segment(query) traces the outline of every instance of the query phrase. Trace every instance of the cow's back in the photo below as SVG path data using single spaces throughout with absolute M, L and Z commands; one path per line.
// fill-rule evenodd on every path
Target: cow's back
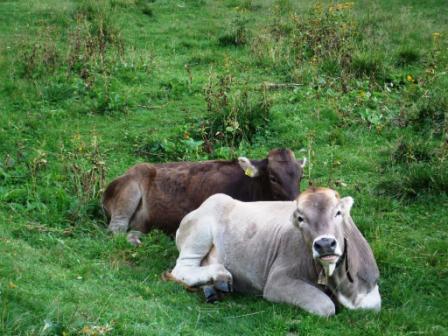
M 155 177 L 148 186 L 145 186 L 145 192 L 140 211 L 145 213 L 147 220 L 139 220 L 138 213 L 131 221 L 130 225 L 131 229 L 138 230 L 145 233 L 152 229 L 159 229 L 167 233 L 172 234 L 176 231 L 182 218 L 188 213 L 199 207 L 205 199 L 214 194 L 219 193 L 232 194 L 233 190 L 237 190 L 241 183 L 240 180 L 245 177 L 241 172 L 240 168 L 236 162 L 220 161 L 205 161 L 207 162 L 193 163 L 189 162 L 179 163 L 173 163 L 154 165 L 156 169 L 157 173 Z

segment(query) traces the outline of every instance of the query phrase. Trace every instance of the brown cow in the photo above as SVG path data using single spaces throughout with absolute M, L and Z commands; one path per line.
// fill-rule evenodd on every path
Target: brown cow
M 297 161 L 292 151 L 288 149 L 277 149 L 269 152 L 268 157 L 262 160 L 250 160 L 244 157 L 240 157 L 236 160 L 228 161 L 219 160 L 200 162 L 184 162 L 160 164 L 139 164 L 131 168 L 122 176 L 111 182 L 104 193 L 103 202 L 103 207 L 110 218 L 109 228 L 113 233 L 131 231 L 127 239 L 133 244 L 140 244 L 139 233 L 146 233 L 152 229 L 159 229 L 169 234 L 174 234 L 184 216 L 191 211 L 199 207 L 204 200 L 215 193 L 223 193 L 243 201 L 280 200 L 294 200 L 299 193 L 299 185 L 306 159 Z

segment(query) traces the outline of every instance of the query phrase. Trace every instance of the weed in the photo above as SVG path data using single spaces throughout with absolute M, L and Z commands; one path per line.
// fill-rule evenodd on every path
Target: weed
M 283 15 L 288 14 L 292 12 L 293 8 L 292 4 L 290 0 L 275 0 L 273 4 L 274 10 L 277 14 Z
M 227 146 L 236 147 L 244 140 L 251 142 L 256 134 L 266 128 L 270 117 L 271 102 L 267 96 L 266 90 L 258 91 L 250 91 L 246 83 L 239 87 L 235 83 L 236 79 L 232 75 L 228 74 L 218 76 L 212 73 L 209 78 L 208 83 L 204 91 L 208 114 L 204 123 L 206 131 L 205 138 L 210 141 L 215 142 L 224 142 Z
M 61 160 L 64 164 L 65 173 L 69 180 L 69 184 L 71 188 L 71 194 L 75 196 L 68 213 L 70 221 L 75 224 L 85 217 L 103 217 L 97 201 L 100 199 L 105 186 L 106 168 L 103 154 L 101 151 L 98 136 L 93 134 L 90 143 L 84 142 L 79 134 L 75 134 L 72 140 L 72 150 L 63 148 L 61 155 Z
M 83 8 L 76 18 L 76 29 L 69 35 L 69 51 L 67 61 L 68 71 L 76 73 L 90 86 L 92 79 L 96 72 L 104 73 L 106 68 L 112 66 L 123 53 L 123 43 L 118 32 L 111 22 L 111 14 L 105 14 L 95 7 L 88 7 L 88 9 Z M 108 49 L 115 49 L 115 54 L 108 58 Z M 91 8 L 95 8 L 95 10 L 87 10 Z
M 263 62 L 270 61 L 273 65 L 282 67 L 286 66 L 290 74 L 309 65 L 313 67 L 317 66 L 327 74 L 334 77 L 351 73 L 352 56 L 355 46 L 360 38 L 355 22 L 350 14 L 351 4 L 339 4 L 328 6 L 317 5 L 311 10 L 304 14 L 294 14 L 289 7 L 283 3 L 290 3 L 282 1 L 274 5 L 274 21 L 264 29 L 260 35 L 254 38 L 251 48 L 256 57 Z
M 218 38 L 219 45 L 224 46 L 241 46 L 246 44 L 248 40 L 248 31 L 246 27 L 248 21 L 239 16 L 237 16 L 230 25 L 231 30 L 226 33 Z
M 150 162 L 163 162 L 186 161 L 190 161 L 208 159 L 203 147 L 204 142 L 201 140 L 196 140 L 189 136 L 187 132 L 185 132 L 182 138 L 173 138 L 160 140 L 154 139 L 140 139 L 134 143 L 134 148 L 135 154 L 144 158 Z
M 50 28 L 47 28 L 40 32 L 37 38 L 33 42 L 25 43 L 24 42 L 20 43 L 19 49 L 21 52 L 18 57 L 19 61 L 18 68 L 18 73 L 23 77 L 31 79 L 37 79 L 55 72 L 60 65 L 61 59 L 60 51 L 57 47 L 55 42 L 52 38 L 52 32 Z

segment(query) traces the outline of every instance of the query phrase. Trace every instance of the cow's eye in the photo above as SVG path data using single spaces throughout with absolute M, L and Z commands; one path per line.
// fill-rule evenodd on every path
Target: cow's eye
M 338 210 L 335 216 L 336 217 L 341 215 L 341 211 L 339 210 Z
M 297 219 L 299 223 L 302 223 L 304 220 L 305 219 L 301 216 L 297 216 L 299 217 Z
M 277 183 L 278 181 L 276 177 L 272 175 L 270 175 L 270 181 L 274 183 Z

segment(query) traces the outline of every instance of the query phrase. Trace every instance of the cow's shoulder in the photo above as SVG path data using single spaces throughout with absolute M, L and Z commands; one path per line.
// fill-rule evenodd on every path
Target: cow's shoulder
M 229 204 L 233 204 L 240 201 L 238 201 L 230 196 L 222 193 L 218 193 L 209 197 L 205 200 L 201 206 L 201 207 L 209 209 L 215 209 L 224 207 Z

